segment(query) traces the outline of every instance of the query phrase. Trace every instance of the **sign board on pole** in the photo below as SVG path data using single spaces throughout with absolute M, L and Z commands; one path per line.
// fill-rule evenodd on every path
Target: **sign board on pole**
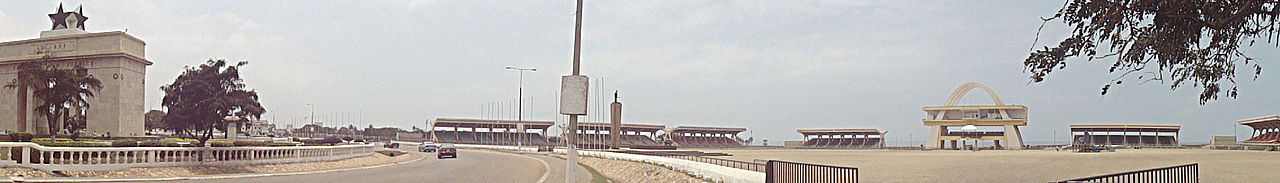
M 562 76 L 562 84 L 560 100 L 560 114 L 569 115 L 587 115 L 588 89 L 589 81 L 587 76 L 583 75 L 569 75 L 567 76 Z

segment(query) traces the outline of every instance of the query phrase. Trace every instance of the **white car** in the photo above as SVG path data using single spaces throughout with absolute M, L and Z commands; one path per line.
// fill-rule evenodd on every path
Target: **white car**
M 427 141 L 429 142 L 424 142 L 419 145 L 418 150 L 421 152 L 436 152 L 438 147 L 438 145 L 432 142 L 431 142 Z

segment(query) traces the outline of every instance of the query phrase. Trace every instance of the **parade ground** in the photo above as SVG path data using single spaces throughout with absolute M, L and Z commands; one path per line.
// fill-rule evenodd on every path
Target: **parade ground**
M 1066 151 L 1042 150 L 996 150 L 982 151 L 936 150 L 930 151 L 908 150 L 809 150 L 787 149 L 700 149 L 709 152 L 724 152 L 732 155 L 723 158 L 746 161 L 761 159 L 773 159 L 844 166 L 858 167 L 861 181 L 872 182 L 1045 182 L 1151 168 L 1193 163 L 1199 163 L 1201 180 L 1205 182 L 1264 182 L 1280 180 L 1280 174 L 1273 174 L 1268 167 L 1280 167 L 1280 153 L 1259 151 L 1183 149 L 1142 149 L 1100 153 L 1078 153 Z

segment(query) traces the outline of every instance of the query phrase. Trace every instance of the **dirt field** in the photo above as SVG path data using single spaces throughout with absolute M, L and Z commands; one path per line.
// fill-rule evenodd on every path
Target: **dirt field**
M 700 149 L 709 152 L 725 152 L 733 155 L 724 158 L 748 161 L 759 159 L 773 159 L 813 163 L 859 167 L 860 181 L 867 182 L 1044 182 L 1134 170 L 1192 163 L 1198 163 L 1202 182 L 1274 182 L 1280 179 L 1280 174 L 1274 173 L 1275 168 L 1280 167 L 1280 152 L 1185 149 L 1174 150 L 1156 149 L 1127 150 L 1105 153 L 1077 153 L 1050 150 L 984 151 L 977 152 L 963 151 L 853 150 L 802 150 L 786 149 L 764 150 L 730 149 Z

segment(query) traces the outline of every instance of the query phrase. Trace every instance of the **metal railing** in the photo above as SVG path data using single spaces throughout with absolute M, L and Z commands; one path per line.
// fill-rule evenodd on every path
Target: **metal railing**
M 644 155 L 657 156 L 678 159 L 686 160 L 705 163 L 728 167 L 759 172 L 764 172 L 765 168 L 765 164 L 751 162 L 714 158 L 694 155 L 674 153 L 662 152 L 633 151 L 635 152 L 625 152 L 627 153 Z
M 1189 164 L 1158 168 L 1125 172 L 1102 175 L 1058 181 L 1056 183 L 1199 183 L 1198 168 L 1198 162 Z
M 117 170 L 131 168 L 181 166 L 236 165 L 243 165 L 321 161 L 331 161 L 372 155 L 376 149 L 373 145 L 306 146 L 272 147 L 46 147 L 34 143 L 16 142 L 0 142 L 0 167 L 23 167 L 49 171 L 56 170 Z
M 827 165 L 804 163 L 775 160 L 768 160 L 766 164 L 766 183 L 858 183 L 858 168 L 854 167 L 846 167 Z

